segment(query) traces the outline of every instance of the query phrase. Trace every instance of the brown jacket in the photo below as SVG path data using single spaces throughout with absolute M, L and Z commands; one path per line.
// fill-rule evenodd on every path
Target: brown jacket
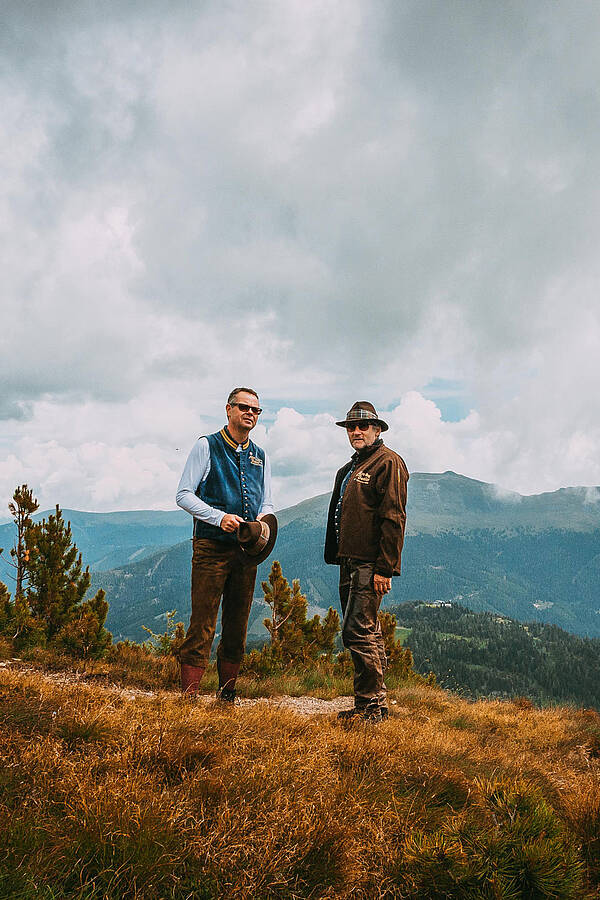
M 375 573 L 388 577 L 400 574 L 406 515 L 407 485 L 409 474 L 403 459 L 378 440 L 372 447 L 354 454 L 351 460 L 337 472 L 329 509 L 325 548 L 325 562 L 338 565 L 340 556 L 375 562 Z M 335 512 L 343 479 L 355 461 L 356 467 L 350 478 L 343 495 L 340 523 L 340 539 L 338 544 L 335 526 Z

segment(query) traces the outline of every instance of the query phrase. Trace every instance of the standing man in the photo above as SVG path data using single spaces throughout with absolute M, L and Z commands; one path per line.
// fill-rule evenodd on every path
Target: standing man
M 198 693 L 201 679 L 208 664 L 216 627 L 219 604 L 222 596 L 222 633 L 217 652 L 219 683 L 218 698 L 233 703 L 236 695 L 235 685 L 245 647 L 247 627 L 257 569 L 256 564 L 243 559 L 237 534 L 240 524 L 265 517 L 277 526 L 272 513 L 270 464 L 266 452 L 249 439 L 249 433 L 255 426 L 261 411 L 258 396 L 253 389 L 241 387 L 230 392 L 226 406 L 227 424 L 218 432 L 199 439 L 191 450 L 178 487 L 176 503 L 194 517 L 193 553 L 191 587 L 191 620 L 185 639 L 179 650 L 182 692 L 190 697 Z M 268 525 L 262 523 L 264 531 L 268 532 Z
M 339 591 L 343 616 L 342 641 L 351 654 L 355 672 L 354 681 L 355 707 L 339 714 L 339 719 L 348 720 L 356 718 L 376 724 L 388 716 L 384 675 L 387 665 L 383 636 L 377 615 L 382 599 L 391 589 L 391 577 L 399 574 L 405 526 L 408 471 L 403 459 L 383 443 L 380 434 L 388 429 L 388 425 L 380 419 L 373 405 L 366 401 L 358 401 L 350 408 L 345 420 L 335 423 L 346 429 L 350 443 L 355 451 L 350 460 L 337 472 L 329 510 L 325 546 L 325 562 L 340 565 Z

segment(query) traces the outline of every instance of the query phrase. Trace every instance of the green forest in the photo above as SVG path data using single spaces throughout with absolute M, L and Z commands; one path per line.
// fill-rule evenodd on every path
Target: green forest
M 600 639 L 580 637 L 569 633 L 556 626 L 537 622 L 524 624 L 490 613 L 475 613 L 459 605 L 438 606 L 421 603 L 406 603 L 394 609 L 399 626 L 404 626 L 404 640 L 412 650 L 416 671 L 423 673 L 433 671 L 442 686 L 470 697 L 513 697 L 522 695 L 541 703 L 551 702 L 570 703 L 600 708 Z

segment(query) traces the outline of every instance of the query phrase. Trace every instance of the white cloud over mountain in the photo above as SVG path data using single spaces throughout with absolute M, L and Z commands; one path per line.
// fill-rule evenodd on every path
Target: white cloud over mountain
M 52 4 L 7 3 L 1 50 L 0 94 L 3 116 L 0 264 L 2 268 L 0 351 L 0 499 L 22 481 L 30 483 L 45 503 L 100 509 L 170 506 L 184 457 L 197 434 L 220 427 L 225 396 L 234 384 L 256 385 L 267 413 L 256 435 L 271 453 L 279 506 L 327 489 L 348 448 L 344 432 L 330 424 L 358 398 L 369 398 L 390 417 L 389 443 L 403 453 L 412 470 L 456 470 L 524 492 L 600 482 L 598 257 L 600 140 L 597 47 L 600 11 L 595 4 L 394 2 L 285 2 L 174 5 L 122 1 L 111 11 L 65 1 Z M 426 387 L 436 379 L 461 384 L 468 413 L 461 421 L 445 421 Z

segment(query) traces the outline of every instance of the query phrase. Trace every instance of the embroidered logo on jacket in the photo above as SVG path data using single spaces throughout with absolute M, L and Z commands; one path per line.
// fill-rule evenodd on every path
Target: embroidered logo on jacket
M 249 457 L 250 463 L 254 465 L 260 466 L 264 465 L 261 459 L 250 454 Z
M 354 480 L 362 484 L 369 484 L 371 478 L 371 474 L 363 471 L 359 471 L 355 476 Z

